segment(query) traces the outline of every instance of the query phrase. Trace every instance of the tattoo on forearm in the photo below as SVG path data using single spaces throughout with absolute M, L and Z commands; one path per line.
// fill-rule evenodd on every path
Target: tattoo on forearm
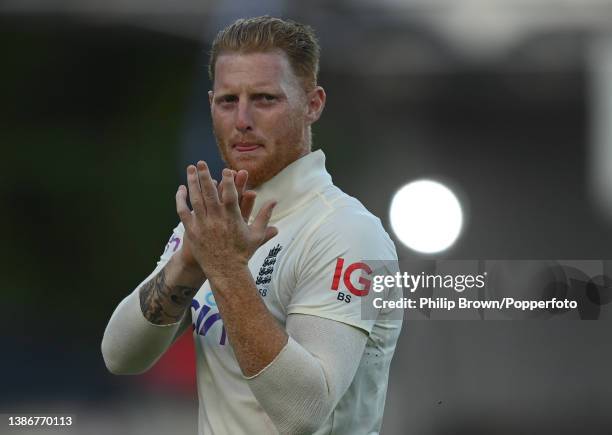
M 139 293 L 140 299 L 140 306 L 144 316 L 152 323 L 157 324 L 164 324 L 175 323 L 181 319 L 187 307 L 196 293 L 198 289 L 178 285 L 172 286 L 168 286 L 165 280 L 165 273 L 163 268 L 156 276 L 143 285 Z

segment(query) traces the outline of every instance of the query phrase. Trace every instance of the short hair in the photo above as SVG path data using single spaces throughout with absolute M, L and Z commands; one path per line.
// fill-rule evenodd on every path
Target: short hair
M 309 26 L 290 20 L 285 20 L 265 15 L 258 17 L 237 20 L 219 32 L 214 39 L 210 53 L 208 69 L 210 80 L 214 83 L 216 61 L 221 54 L 228 52 L 246 53 L 282 50 L 287 56 L 294 73 L 302 82 L 305 90 L 310 90 L 316 87 L 319 67 L 320 48 L 313 29 Z

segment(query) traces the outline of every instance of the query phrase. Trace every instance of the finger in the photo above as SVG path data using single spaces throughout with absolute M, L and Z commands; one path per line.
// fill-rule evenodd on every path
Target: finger
M 264 238 L 261 244 L 262 245 L 274 237 L 278 234 L 278 229 L 274 226 L 268 226 L 265 230 Z
M 223 170 L 221 183 L 223 190 L 222 202 L 228 208 L 237 210 L 239 209 L 238 202 L 238 193 L 234 181 L 234 171 L 227 168 Z
M 222 198 L 222 187 L 214 178 L 213 180 L 213 184 L 217 190 L 219 199 L 220 198 Z
M 187 189 L 184 185 L 180 185 L 177 191 L 175 196 L 177 213 L 183 225 L 187 228 L 191 221 L 192 217 L 191 211 L 187 204 Z
M 197 173 L 196 167 L 190 164 L 187 168 L 187 180 L 189 197 L 192 207 L 196 214 L 205 215 L 206 213 L 206 207 L 203 198 L 202 193 L 200 190 Z
M 222 199 L 223 187 L 222 183 L 218 183 L 216 180 L 212 180 L 214 181 L 214 184 L 217 189 L 218 193 L 218 197 Z
M 262 207 L 255 218 L 251 227 L 258 233 L 265 234 L 265 230 L 272 215 L 272 212 L 277 203 L 274 201 L 270 201 L 265 204 Z
M 248 172 L 245 170 L 240 170 L 236 173 L 235 178 L 235 183 L 238 194 L 239 200 L 245 191 L 248 178 Z
M 198 161 L 197 166 L 197 172 L 199 180 L 200 185 L 202 190 L 202 196 L 206 207 L 208 212 L 214 210 L 218 207 L 219 203 L 219 199 L 217 189 L 214 184 L 209 169 L 207 165 L 204 161 Z
M 238 203 L 240 207 L 241 213 L 245 222 L 248 222 L 248 214 L 245 219 L 242 206 L 243 200 L 243 196 L 246 191 L 246 187 L 248 178 L 248 172 L 243 169 L 237 172 L 234 178 L 235 183 L 238 194 Z M 250 216 L 250 211 L 249 214 Z
M 240 202 L 240 206 L 241 214 L 244 220 L 248 223 L 248 220 L 252 212 L 255 203 L 256 195 L 257 197 L 256 191 L 248 190 L 243 193 L 242 198 Z

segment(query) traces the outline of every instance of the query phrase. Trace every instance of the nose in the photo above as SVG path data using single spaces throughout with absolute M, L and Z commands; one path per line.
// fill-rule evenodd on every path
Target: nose
M 237 130 L 243 133 L 253 130 L 253 123 L 251 111 L 248 101 L 245 101 L 245 99 L 241 99 L 238 104 L 238 107 L 236 113 L 235 125 Z

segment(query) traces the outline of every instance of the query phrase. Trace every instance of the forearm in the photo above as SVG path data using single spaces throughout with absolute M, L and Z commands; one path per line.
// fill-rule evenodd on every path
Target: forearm
M 194 268 L 184 265 L 179 255 L 174 255 L 160 272 L 141 287 L 139 293 L 140 307 L 143 315 L 150 322 L 157 325 L 166 325 L 178 322 L 183 316 L 191 301 L 205 280 L 205 276 L 199 267 Z
M 243 374 L 248 377 L 257 374 L 273 361 L 287 343 L 288 337 L 286 332 L 271 314 L 261 299 L 249 270 L 246 266 L 234 269 L 231 277 L 211 277 L 211 286 L 230 341 L 236 357 Z
M 323 426 L 341 398 L 347 390 L 353 379 L 365 347 L 367 336 L 363 331 L 346 324 L 314 316 L 291 314 L 287 320 L 287 332 L 291 338 L 276 359 L 261 372 L 247 380 L 254 395 L 282 434 L 312 434 Z
M 290 337 L 287 345 L 283 348 L 277 358 L 261 372 L 254 376 L 246 379 L 251 390 L 261 406 L 266 412 L 281 434 L 288 435 L 305 435 L 315 433 L 325 421 L 332 410 L 332 395 L 329 390 L 326 375 L 319 361 Z
M 105 330 L 101 346 L 103 358 L 107 369 L 114 374 L 139 374 L 148 370 L 170 346 L 175 338 L 182 334 L 189 325 L 192 317 L 187 312 L 182 322 L 165 325 L 155 325 L 149 322 L 142 314 L 139 303 L 138 288 L 124 299 L 115 310 Z
M 175 338 L 184 332 L 191 322 L 191 317 L 188 310 L 195 289 L 203 278 L 187 273 L 182 274 L 180 265 L 173 257 L 163 268 L 152 275 L 120 303 L 114 312 L 106 328 L 102 342 L 102 354 L 107 367 L 113 374 L 137 374 L 148 370 L 170 346 Z

